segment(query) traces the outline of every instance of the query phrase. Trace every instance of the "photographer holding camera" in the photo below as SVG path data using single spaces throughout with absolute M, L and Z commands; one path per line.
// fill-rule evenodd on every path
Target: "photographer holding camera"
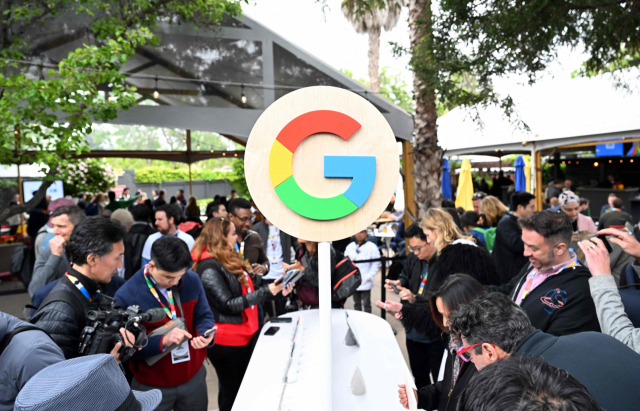
M 33 324 L 49 334 L 54 341 L 62 350 L 66 359 L 77 358 L 80 339 L 84 329 L 90 322 L 85 315 L 89 311 L 99 311 L 103 297 L 101 293 L 102 287 L 110 282 L 112 277 L 122 265 L 122 256 L 124 252 L 123 240 L 126 235 L 126 229 L 118 222 L 99 216 L 83 219 L 74 229 L 66 247 L 66 254 L 72 266 L 62 279 L 40 305 L 32 320 Z M 123 340 L 129 345 L 133 338 L 121 329 Z M 122 343 L 118 343 L 112 352 L 115 356 Z
M 151 260 L 119 289 L 115 296 L 117 303 L 124 307 L 136 304 L 144 311 L 162 309 L 165 314 L 161 320 L 142 322 L 143 326 L 149 331 L 147 345 L 133 355 L 129 367 L 135 378 L 132 382 L 132 388 L 141 391 L 159 389 L 162 393 L 162 401 L 156 410 L 193 411 L 207 411 L 208 399 L 206 380 L 206 373 L 203 363 L 207 355 L 206 348 L 213 343 L 215 334 L 214 317 L 208 304 L 202 284 L 198 275 L 189 269 L 193 263 L 187 244 L 176 236 L 164 236 L 157 239 L 151 247 Z

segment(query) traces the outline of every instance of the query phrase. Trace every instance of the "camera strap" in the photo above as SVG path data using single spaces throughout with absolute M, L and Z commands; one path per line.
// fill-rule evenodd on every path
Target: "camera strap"
M 90 296 L 88 291 L 84 286 L 76 277 L 69 274 L 70 273 L 65 273 L 65 274 L 70 281 L 87 299 L 87 300 L 92 301 L 92 297 Z

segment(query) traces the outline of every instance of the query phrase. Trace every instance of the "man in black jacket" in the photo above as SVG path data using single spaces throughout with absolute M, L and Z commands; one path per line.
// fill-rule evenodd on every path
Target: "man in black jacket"
M 122 265 L 122 256 L 124 252 L 123 240 L 126 235 L 126 229 L 118 222 L 98 215 L 84 220 L 75 227 L 67 245 L 66 253 L 73 266 L 45 299 L 31 321 L 38 327 L 49 334 L 62 350 L 67 359 L 78 357 L 78 348 L 81 334 L 86 324 L 85 311 L 99 309 L 102 298 L 101 288 L 110 282 L 112 277 Z
M 534 327 L 552 335 L 566 335 L 586 331 L 594 331 L 601 332 L 588 281 L 591 276 L 587 268 L 580 265 L 575 254 L 569 250 L 573 230 L 571 220 L 566 213 L 546 210 L 519 220 L 522 230 L 522 237 L 525 247 L 524 255 L 529 258 L 532 268 L 526 267 L 508 283 L 498 287 L 491 286 L 487 288 L 506 294 L 528 314 Z
M 133 276 L 139 269 L 142 265 L 142 252 L 146 241 L 149 236 L 157 231 L 151 227 L 149 223 L 151 215 L 151 210 L 145 204 L 139 204 L 131 207 L 131 212 L 134 222 L 124 240 L 125 252 L 125 257 L 124 261 L 125 269 L 125 279 L 127 280 Z
M 415 303 L 417 297 L 425 294 L 429 268 L 428 261 L 435 255 L 436 251 L 432 245 L 427 244 L 426 236 L 417 222 L 405 230 L 405 236 L 408 247 L 411 252 L 408 256 L 405 266 L 397 280 L 386 280 L 385 288 L 390 292 L 394 292 L 391 284 L 395 285 L 399 290 L 403 305 Z M 406 343 L 411 369 L 417 386 L 422 387 L 430 384 L 430 372 L 436 381 L 444 349 L 444 345 L 439 334 L 439 330 L 431 319 L 430 323 L 431 335 L 422 334 L 413 328 L 406 333 Z M 429 313 L 424 316 L 428 317 Z
M 462 339 L 463 347 L 459 352 L 467 361 L 472 361 L 479 370 L 490 364 L 513 355 L 538 357 L 555 367 L 566 371 L 586 387 L 603 409 L 621 411 L 636 410 L 640 401 L 640 391 L 637 387 L 637 377 L 640 373 L 640 357 L 632 350 L 614 338 L 600 333 L 588 332 L 558 337 L 536 330 L 525 312 L 506 296 L 498 293 L 491 293 L 463 306 L 450 316 L 450 329 Z
M 535 211 L 535 196 L 525 191 L 513 193 L 511 200 L 511 211 L 504 214 L 497 226 L 495 239 L 492 251 L 492 256 L 496 264 L 502 285 L 512 279 L 528 262 L 527 257 L 524 256 L 524 244 L 521 238 L 522 234 L 522 230 L 518 223 L 518 218 L 530 217 Z

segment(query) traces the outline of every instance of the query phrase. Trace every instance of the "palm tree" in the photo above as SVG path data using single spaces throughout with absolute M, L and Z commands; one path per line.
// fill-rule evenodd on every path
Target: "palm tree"
M 398 22 L 401 10 L 401 4 L 405 1 L 391 0 L 384 0 L 387 4 L 387 8 L 372 8 L 370 12 L 364 13 L 356 13 L 353 0 L 344 0 L 342 4 L 342 10 L 347 19 L 350 21 L 357 33 L 367 33 L 369 38 L 368 65 L 371 91 L 379 92 L 379 61 L 380 39 L 381 32 L 383 27 L 387 31 L 393 29 Z

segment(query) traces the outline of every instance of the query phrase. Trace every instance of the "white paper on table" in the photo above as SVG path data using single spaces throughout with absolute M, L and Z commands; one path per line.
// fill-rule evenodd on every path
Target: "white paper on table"
M 412 374 L 407 370 L 405 370 L 405 379 L 406 391 L 408 400 L 409 410 L 417 410 L 417 399 L 413 391 L 416 387 Z

